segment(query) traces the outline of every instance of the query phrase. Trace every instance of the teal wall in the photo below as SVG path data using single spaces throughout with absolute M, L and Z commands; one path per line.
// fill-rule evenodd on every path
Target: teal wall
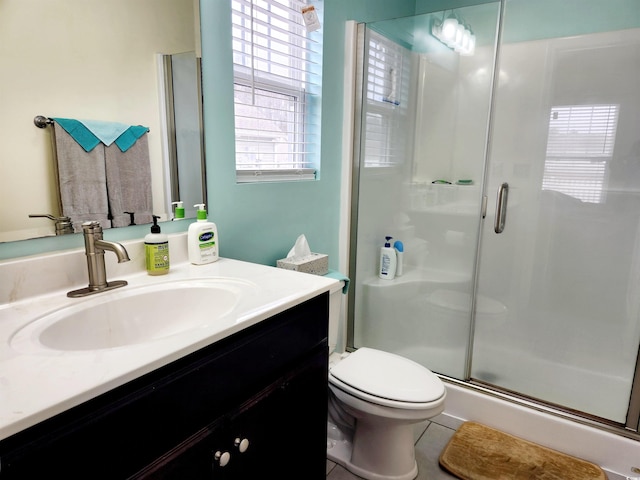
M 229 1 L 201 0 L 205 128 L 208 190 L 210 219 L 218 225 L 222 256 L 271 265 L 284 256 L 300 234 L 305 233 L 313 251 L 329 254 L 331 268 L 337 268 L 340 203 L 344 56 L 344 35 L 345 21 L 372 22 L 451 8 L 492 2 L 491 0 L 324 0 L 324 39 L 321 165 L 320 179 L 315 181 L 268 184 L 235 184 L 232 68 Z M 566 3 L 574 10 L 586 2 L 591 6 L 602 5 L 602 0 L 511 0 L 519 4 L 546 2 L 559 18 L 570 18 Z M 639 0 L 610 0 L 625 11 L 638 11 L 629 7 Z M 626 15 L 617 12 L 608 14 L 615 25 Z M 594 10 L 594 16 L 598 17 L 608 8 Z
M 640 27 L 640 9 L 638 0 L 508 0 L 505 7 L 504 42 L 509 43 L 590 34 L 607 31 Z
M 438 12 L 444 10 L 454 9 L 486 3 L 491 3 L 500 0 L 416 0 L 415 10 L 415 14 L 420 14 Z M 558 0 L 550 0 L 554 2 Z M 536 1 L 534 0 L 526 0 L 529 1 Z
M 56 251 L 80 248 L 84 246 L 84 242 L 82 234 L 78 234 L 53 237 L 55 236 L 12 242 L 0 243 L 0 260 L 4 260 L 13 258 L 39 254 Z M 104 239 L 112 241 L 124 241 L 134 239 L 142 239 L 150 230 L 150 225 L 138 225 L 125 228 L 111 229 L 104 230 L 103 235 Z M 180 232 L 185 230 L 189 227 L 187 222 L 165 222 L 161 224 L 162 232 L 167 234 Z
M 605 31 L 638 28 L 640 24 L 639 0 L 507 0 L 505 6 L 505 23 L 504 40 L 508 43 L 595 33 Z M 416 14 L 428 13 L 486 3 L 496 2 L 499 0 L 416 0 Z
M 221 255 L 274 266 L 276 260 L 285 256 L 300 233 L 306 235 L 314 251 L 329 254 L 331 268 L 337 268 L 340 192 L 344 46 L 344 21 L 349 20 L 368 22 L 414 14 L 415 0 L 324 0 L 324 62 L 321 173 L 319 180 L 308 182 L 240 185 L 235 183 L 232 68 L 229 1 L 220 0 L 201 0 L 203 58 L 205 137 L 209 219 L 217 223 L 221 244 Z M 83 247 L 82 235 L 53 237 L 0 244 L 0 260 L 59 250 Z M 104 231 L 105 239 L 119 241 L 144 237 L 148 231 L 148 225 Z M 188 221 L 163 223 L 163 234 L 184 231 L 188 226 Z
M 329 254 L 330 268 L 338 268 L 340 207 L 344 56 L 344 32 L 346 20 L 371 21 L 414 14 L 415 0 L 324 0 L 323 34 L 324 38 L 321 164 L 321 173 L 317 181 L 247 184 L 235 184 L 232 64 L 229 2 L 217 0 L 201 0 L 205 138 L 209 218 L 217 224 L 220 238 L 220 252 L 222 256 L 275 266 L 276 259 L 285 257 L 298 235 L 305 234 L 313 251 Z
M 313 251 L 329 254 L 331 268 L 337 268 L 340 192 L 344 57 L 344 21 L 372 22 L 488 2 L 491 0 L 324 0 L 324 58 L 322 112 L 321 176 L 319 180 L 307 182 L 239 185 L 235 183 L 233 99 L 229 1 L 219 0 L 201 0 L 203 59 L 205 131 L 209 218 L 218 224 L 223 256 L 272 265 L 286 254 L 298 235 L 305 233 Z M 602 0 L 508 0 L 506 41 L 515 41 L 536 36 L 585 33 L 594 30 L 597 23 L 611 29 L 638 27 L 640 22 L 639 0 L 607 0 L 605 9 Z M 83 242 L 81 234 L 67 237 L 47 238 L 0 244 L 0 260 L 58 250 L 81 247 Z M 148 231 L 148 225 L 105 231 L 105 239 L 118 241 L 143 237 Z M 171 233 L 185 230 L 189 222 L 170 222 L 163 225 L 163 232 Z M 576 10 L 592 13 L 593 22 L 570 22 Z

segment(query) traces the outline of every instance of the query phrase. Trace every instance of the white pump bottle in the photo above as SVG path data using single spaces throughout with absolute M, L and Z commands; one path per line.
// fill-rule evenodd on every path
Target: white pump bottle
M 207 213 L 205 209 L 205 204 L 197 204 L 193 206 L 197 208 L 197 221 L 190 225 L 188 231 L 188 254 L 190 263 L 197 265 L 212 263 L 219 259 L 219 245 L 217 228 L 215 223 L 207 221 Z
M 380 249 L 379 270 L 379 277 L 383 279 L 391 280 L 395 278 L 397 266 L 397 259 L 396 250 L 391 245 L 392 237 L 388 236 L 387 235 L 385 245 Z

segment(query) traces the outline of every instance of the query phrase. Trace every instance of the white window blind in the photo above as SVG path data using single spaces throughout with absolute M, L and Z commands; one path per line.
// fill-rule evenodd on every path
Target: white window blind
M 366 79 L 367 93 L 364 167 L 390 167 L 402 163 L 406 152 L 407 134 L 409 130 L 407 110 L 409 93 L 408 68 L 410 54 L 406 49 L 374 31 L 369 31 Z
M 613 155 L 615 143 L 619 105 L 573 105 L 552 107 L 550 115 L 548 139 L 542 189 L 558 191 L 574 197 L 586 202 L 597 203 L 603 202 L 608 172 L 608 165 Z
M 231 0 L 233 41 L 236 168 L 238 182 L 275 181 L 314 179 L 319 164 L 320 142 L 320 105 L 322 48 L 320 31 L 308 33 L 303 23 L 302 8 L 311 2 L 304 0 Z

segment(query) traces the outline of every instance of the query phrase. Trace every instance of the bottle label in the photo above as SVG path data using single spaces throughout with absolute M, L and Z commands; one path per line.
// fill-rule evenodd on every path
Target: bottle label
M 215 236 L 213 231 L 205 231 L 200 234 L 199 239 L 199 245 L 198 243 L 201 259 L 208 259 L 217 256 L 217 250 L 216 241 L 214 237 Z
M 390 264 L 390 260 L 389 256 L 385 254 L 386 255 L 382 255 L 382 259 L 381 272 L 382 275 L 387 275 L 389 274 Z
M 169 251 L 169 247 L 168 243 L 154 244 L 145 244 L 145 248 L 146 268 L 148 272 L 168 271 L 170 267 Z
M 208 242 L 208 241 L 213 239 L 214 235 L 214 232 L 212 231 L 206 231 L 202 233 L 201 233 L 199 237 L 199 241 L 202 242 Z

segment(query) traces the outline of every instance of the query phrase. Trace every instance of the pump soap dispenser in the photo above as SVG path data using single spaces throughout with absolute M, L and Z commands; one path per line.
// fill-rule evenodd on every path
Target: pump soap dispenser
M 151 232 L 144 237 L 146 267 L 148 275 L 163 275 L 168 273 L 170 267 L 168 238 L 166 234 L 162 234 L 160 226 L 157 223 L 159 216 L 153 215 L 153 226 L 151 226 Z
M 190 263 L 197 265 L 212 263 L 219 259 L 219 246 L 217 228 L 215 223 L 207 221 L 207 213 L 205 209 L 205 204 L 197 204 L 193 206 L 197 208 L 197 221 L 190 225 L 188 231 L 188 254 Z
M 381 246 L 379 264 L 379 277 L 383 279 L 391 280 L 395 278 L 397 265 L 397 261 L 396 250 L 391 245 L 392 236 L 386 236 L 384 247 Z
M 185 210 L 183 206 L 183 202 L 181 201 L 174 201 L 176 202 L 171 202 L 172 205 L 176 205 L 175 210 L 174 218 L 172 220 L 176 221 L 179 220 L 183 220 L 185 217 Z

